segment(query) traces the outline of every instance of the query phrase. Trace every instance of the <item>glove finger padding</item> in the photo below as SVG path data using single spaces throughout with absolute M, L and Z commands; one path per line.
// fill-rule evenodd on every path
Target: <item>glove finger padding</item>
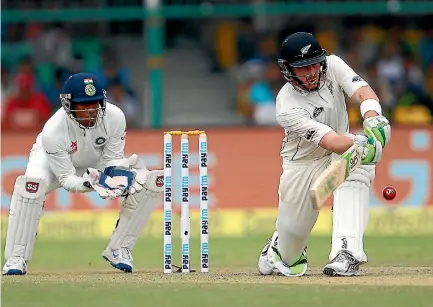
M 389 142 L 391 137 L 391 127 L 388 120 L 383 116 L 375 116 L 367 118 L 363 121 L 363 126 L 365 134 L 369 137 L 374 138 L 381 143 L 383 149 Z
M 96 192 L 100 195 L 100 197 L 104 199 L 108 197 L 111 199 L 115 199 L 121 195 L 122 190 L 116 187 L 118 184 L 110 177 L 96 169 L 92 168 L 88 168 L 86 172 L 84 173 L 82 177 L 87 180 L 84 184 L 88 187 L 92 188 Z
M 137 176 L 136 174 L 135 180 L 138 184 L 143 185 L 146 183 L 148 175 L 150 171 L 146 168 L 142 168 L 144 169 L 136 169 Z
M 134 181 L 131 188 L 129 192 L 129 194 L 134 194 L 139 192 L 142 191 L 147 180 L 147 176 L 149 172 L 149 171 L 144 163 L 138 156 L 137 154 L 132 154 L 128 159 L 131 170 L 135 172 L 135 176 Z
M 139 192 L 142 192 L 152 197 L 156 197 L 161 193 L 163 192 L 164 182 L 164 174 L 163 170 L 155 170 L 151 171 L 147 171 L 147 175 L 145 181 L 143 185 L 138 184 L 136 181 L 130 191 L 130 194 L 133 195 Z
M 375 156 L 373 160 L 374 162 L 375 163 L 380 162 L 382 157 L 383 147 L 381 143 L 380 142 L 376 142 L 375 152 Z
M 136 176 L 136 172 L 133 170 L 129 170 L 131 169 L 121 166 L 111 166 L 106 168 L 105 167 L 104 173 L 111 177 L 112 177 L 113 181 L 117 183 L 117 187 L 115 188 L 122 189 L 123 189 L 122 194 L 124 194 L 128 192 L 131 188 L 133 186 L 134 180 Z
M 129 167 L 132 168 L 137 169 L 135 170 L 147 169 L 146 165 L 142 161 L 138 156 L 137 154 L 132 154 L 128 159 L 129 163 Z
M 364 135 L 353 135 L 353 137 L 351 137 L 356 145 L 357 145 L 361 148 L 363 148 L 367 145 L 368 141 L 368 137 L 367 137 Z
M 138 182 L 139 181 L 134 181 L 134 182 L 132 186 L 129 191 L 129 194 L 133 195 L 134 194 L 142 191 L 143 189 L 143 185 Z
M 130 190 L 130 194 L 134 194 L 141 191 L 144 187 L 143 187 L 147 180 L 147 176 L 149 172 L 150 171 L 146 169 L 148 168 L 143 168 L 141 169 L 134 169 L 134 170 L 136 173 L 135 179 Z
M 355 135 L 351 137 L 354 141 L 354 143 L 358 145 L 358 150 L 361 154 L 362 160 L 362 164 L 375 164 L 381 160 L 383 147 L 379 141 L 372 137 L 367 137 L 364 135 Z
M 381 160 L 382 156 L 382 152 L 383 148 L 381 143 L 375 139 L 374 138 L 370 138 L 368 139 L 368 143 L 364 148 L 364 153 L 362 157 L 362 164 L 366 165 L 367 164 L 375 164 L 379 162 Z
M 163 170 L 157 170 L 149 171 L 144 163 L 139 158 L 137 154 L 133 154 L 128 158 L 128 162 L 131 169 L 135 175 L 134 180 L 129 191 L 130 196 L 140 192 L 144 189 L 146 191 L 142 191 L 147 194 L 145 195 L 157 196 L 158 194 L 163 192 L 164 180 L 164 174 Z
M 162 193 L 164 189 L 164 171 L 162 170 L 154 170 L 149 172 L 147 176 L 147 180 L 145 184 L 144 185 L 145 189 L 146 189 L 157 194 Z

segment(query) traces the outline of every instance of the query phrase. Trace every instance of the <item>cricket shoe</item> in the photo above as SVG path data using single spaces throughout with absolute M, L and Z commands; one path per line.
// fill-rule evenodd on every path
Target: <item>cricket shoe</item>
M 272 255 L 272 250 L 270 247 L 275 245 L 276 247 L 278 235 L 277 231 L 275 231 L 270 239 L 268 239 L 268 243 L 263 248 L 259 257 L 258 264 L 258 271 L 263 275 L 271 275 L 274 273 L 278 273 L 278 269 L 275 266 Z
M 106 261 L 110 262 L 111 265 L 115 268 L 125 272 L 132 272 L 133 266 L 133 259 L 131 251 L 127 248 L 123 247 L 119 249 L 110 250 L 112 249 L 107 250 L 107 249 L 103 251 L 102 256 Z
M 308 268 L 308 263 L 306 255 L 306 246 L 300 257 L 296 262 L 290 265 L 283 261 L 280 253 L 277 246 L 272 246 L 273 256 L 273 260 L 278 271 L 285 276 L 290 277 L 296 277 L 303 276 L 306 272 Z
M 3 268 L 3 275 L 22 275 L 26 274 L 27 270 L 27 267 L 26 262 L 23 257 L 19 256 L 14 256 L 7 259 L 7 260 Z
M 351 253 L 345 250 L 341 250 L 333 260 L 324 267 L 323 274 L 330 276 L 359 276 L 360 274 L 359 267 L 362 262 L 358 261 Z

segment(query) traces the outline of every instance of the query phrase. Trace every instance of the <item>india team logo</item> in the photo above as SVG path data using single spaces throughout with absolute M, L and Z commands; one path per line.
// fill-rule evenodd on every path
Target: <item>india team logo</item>
M 89 96 L 94 96 L 96 93 L 96 89 L 93 84 L 87 84 L 85 87 L 85 93 Z
M 89 96 L 94 96 L 96 93 L 96 89 L 94 85 L 93 84 L 93 79 L 89 78 L 86 78 L 82 81 L 86 84 L 85 89 L 85 93 Z

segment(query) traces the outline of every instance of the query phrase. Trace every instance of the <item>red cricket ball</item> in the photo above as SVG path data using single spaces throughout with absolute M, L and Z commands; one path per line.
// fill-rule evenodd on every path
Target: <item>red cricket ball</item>
M 393 200 L 396 196 L 396 189 L 394 187 L 390 186 L 386 186 L 383 190 L 383 197 L 387 200 Z

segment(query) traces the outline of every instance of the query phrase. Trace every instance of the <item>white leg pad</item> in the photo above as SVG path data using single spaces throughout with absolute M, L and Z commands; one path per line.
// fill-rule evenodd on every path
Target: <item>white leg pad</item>
M 47 187 L 45 181 L 42 179 L 33 178 L 24 176 L 19 176 L 16 180 L 10 206 L 5 249 L 5 259 L 15 256 L 22 256 L 26 261 L 31 259 L 36 235 L 40 218 L 42 213 Z
M 129 196 L 125 199 L 122 200 L 120 214 L 116 227 L 112 234 L 110 241 L 107 248 L 113 250 L 124 247 L 132 250 L 136 243 L 150 216 L 160 201 L 160 197 L 151 196 L 146 194 L 145 189 L 139 193 Z
M 374 178 L 375 172 L 374 166 L 361 166 L 334 192 L 333 219 L 332 247 L 329 257 L 330 261 L 336 257 L 341 250 L 348 250 L 358 261 L 367 262 L 367 257 L 364 251 L 363 244 L 363 238 L 364 232 L 368 223 L 369 195 L 369 191 L 371 182 Z

